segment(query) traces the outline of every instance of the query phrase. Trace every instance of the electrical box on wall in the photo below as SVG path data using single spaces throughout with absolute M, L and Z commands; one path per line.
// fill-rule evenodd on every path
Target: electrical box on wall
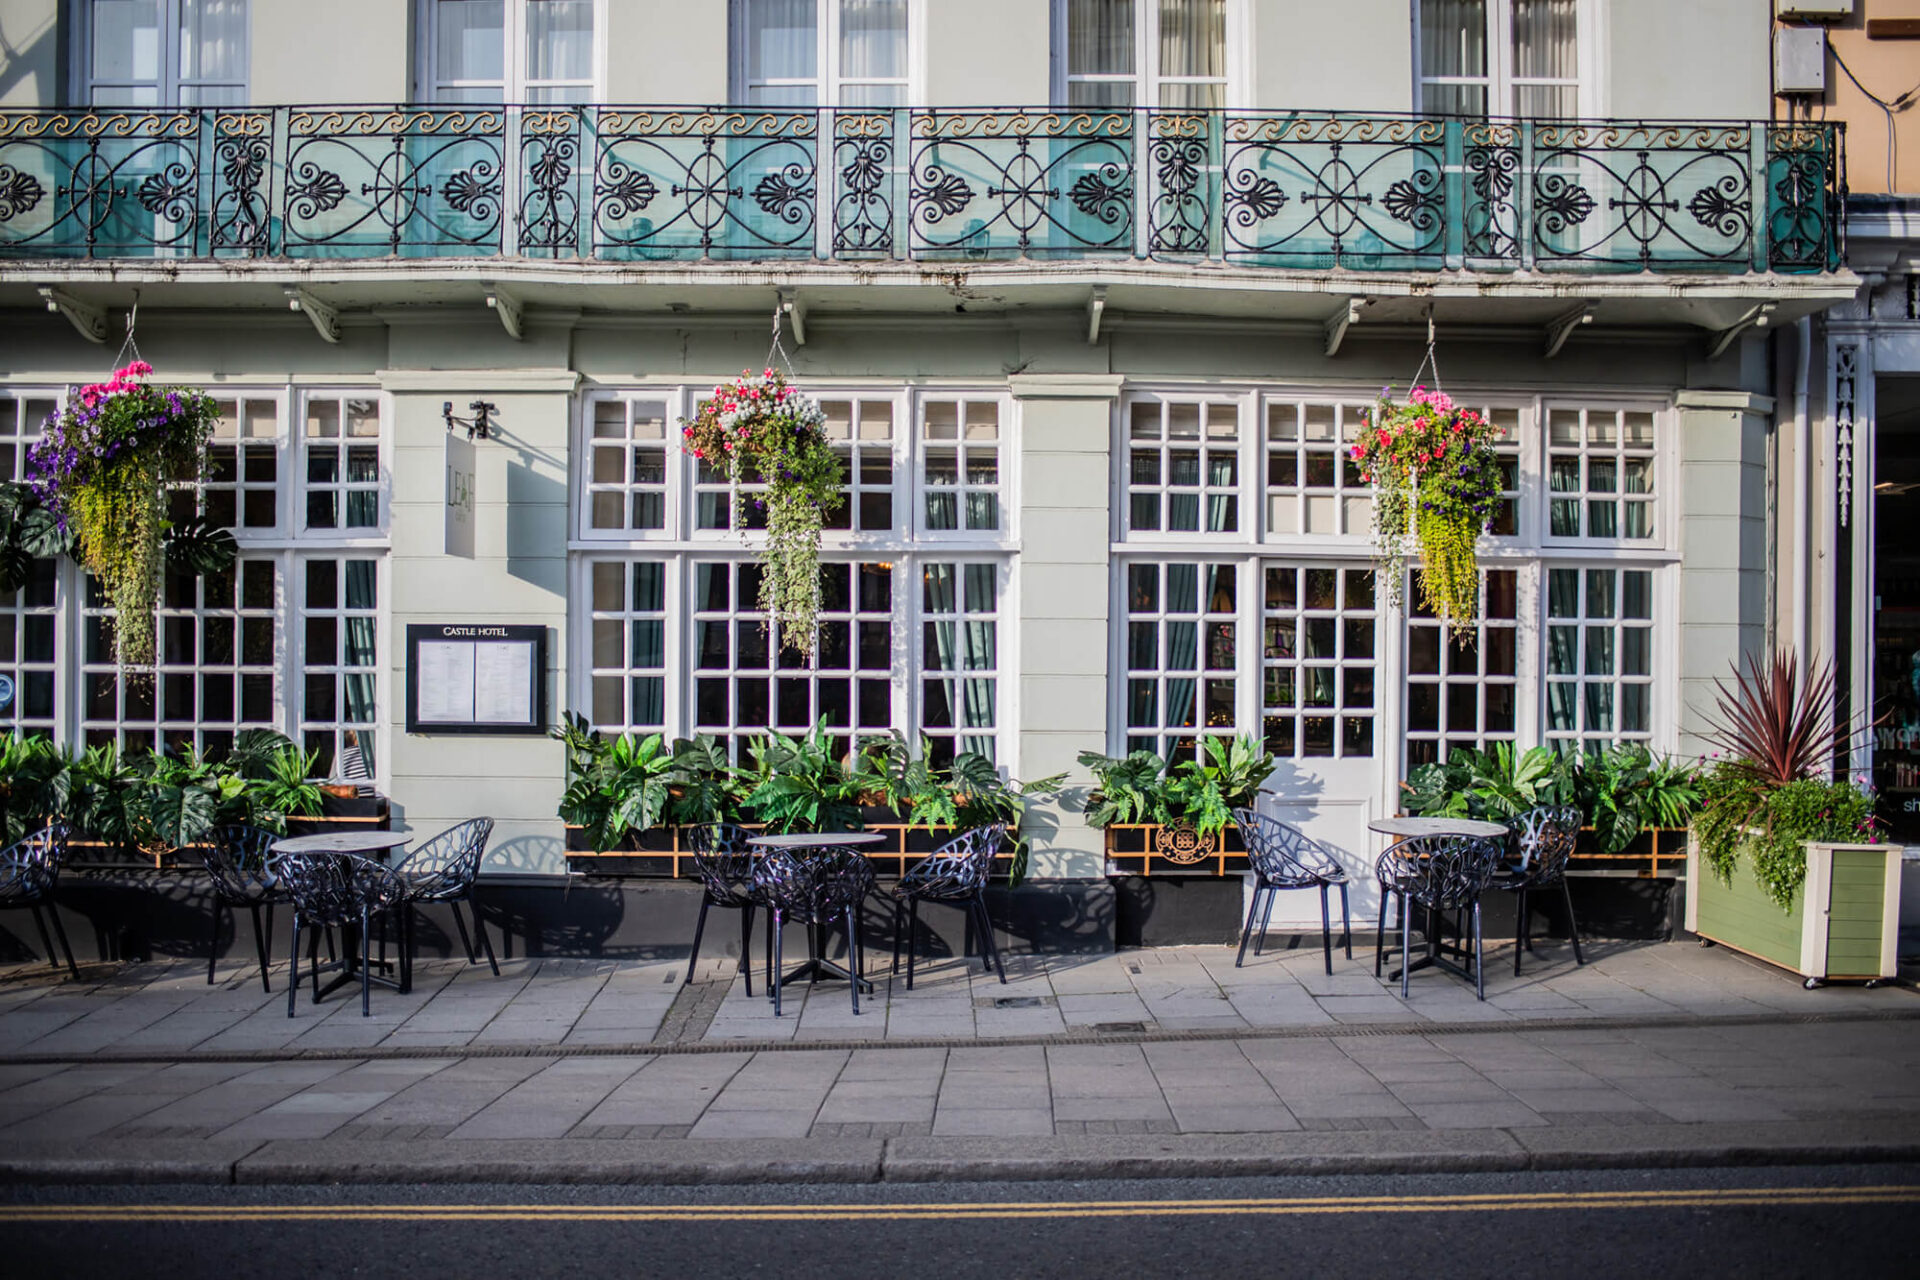
M 1844 21 L 1854 15 L 1854 0 L 1775 0 L 1776 17 L 1787 19 L 1795 19 L 1807 21 L 1834 22 Z
M 1827 37 L 1824 28 L 1777 28 L 1774 33 L 1774 91 L 1776 95 L 1824 94 L 1826 87 Z

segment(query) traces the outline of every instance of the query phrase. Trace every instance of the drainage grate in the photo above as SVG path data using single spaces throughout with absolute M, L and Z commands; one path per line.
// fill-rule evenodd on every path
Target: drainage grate
M 1096 1034 L 1111 1035 L 1137 1035 L 1146 1033 L 1147 1027 L 1144 1022 L 1104 1022 L 1094 1024 L 1092 1029 Z
M 1052 997 L 1026 996 L 1009 996 L 976 1000 L 976 1007 L 1002 1009 L 1047 1007 L 1053 1003 Z

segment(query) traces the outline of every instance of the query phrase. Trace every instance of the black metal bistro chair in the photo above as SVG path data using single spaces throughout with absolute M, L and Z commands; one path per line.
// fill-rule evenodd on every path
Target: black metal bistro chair
M 1478 999 L 1484 1000 L 1483 944 L 1480 896 L 1496 877 L 1504 852 L 1500 840 L 1459 835 L 1441 835 L 1406 838 L 1383 850 L 1375 867 L 1382 895 L 1380 928 L 1377 932 L 1375 972 L 1377 976 L 1385 953 L 1383 932 L 1389 896 L 1398 899 L 1400 933 L 1399 970 L 1402 998 L 1408 997 L 1411 970 L 1431 964 L 1473 979 Z M 1438 917 L 1452 911 L 1472 916 L 1473 949 L 1469 957 L 1462 947 L 1456 951 L 1471 965 L 1465 969 L 1448 961 L 1439 933 Z M 1417 962 L 1412 959 L 1411 940 L 1415 907 L 1424 912 L 1425 957 Z
M 0 910 L 26 908 L 31 911 L 46 950 L 50 966 L 57 971 L 59 965 L 46 921 L 49 916 L 71 978 L 78 978 L 77 968 L 53 898 L 53 893 L 67 849 L 68 827 L 57 823 L 26 836 L 0 852 Z
M 713 822 L 692 828 L 689 837 L 695 869 L 704 889 L 683 986 L 692 982 L 710 907 L 737 910 L 741 913 L 741 952 L 738 971 L 745 975 L 745 995 L 752 996 L 750 946 L 751 930 L 756 909 L 760 901 L 754 882 L 754 867 L 760 855 L 746 843 L 752 832 L 733 823 Z
M 1257 915 L 1260 919 L 1259 934 L 1254 950 L 1256 957 L 1262 953 L 1275 897 L 1283 890 L 1318 889 L 1323 927 L 1323 955 L 1326 973 L 1331 974 L 1333 941 L 1330 924 L 1329 889 L 1338 888 L 1341 903 L 1342 937 L 1346 959 L 1352 959 L 1348 890 L 1349 881 L 1344 869 L 1327 849 L 1288 823 L 1245 807 L 1233 811 L 1255 876 L 1255 886 L 1234 967 L 1242 967 Z
M 341 853 L 276 853 L 270 866 L 278 881 L 286 886 L 295 909 L 289 982 L 288 1016 L 293 1018 L 299 983 L 299 946 L 302 929 L 341 929 L 346 940 L 342 961 L 322 967 L 314 956 L 317 934 L 310 941 L 309 965 L 312 975 L 313 999 L 316 1003 L 327 993 L 357 976 L 360 980 L 363 1016 L 370 1016 L 370 986 L 375 980 L 404 991 L 410 983 L 410 960 L 407 947 L 400 949 L 401 972 L 397 980 L 373 978 L 370 945 L 373 925 L 408 908 L 406 884 L 396 872 L 370 859 Z M 320 973 L 331 970 L 340 974 L 323 990 L 320 984 Z M 360 958 L 357 970 L 351 965 L 356 943 Z
M 1520 976 L 1522 951 L 1533 951 L 1529 913 L 1529 893 L 1559 887 L 1566 908 L 1570 935 L 1577 965 L 1585 965 L 1566 876 L 1567 865 L 1576 845 L 1583 814 L 1577 806 L 1542 806 L 1523 813 L 1510 823 L 1517 860 L 1508 867 L 1496 887 L 1516 894 L 1515 976 Z
M 908 870 L 892 888 L 894 899 L 894 947 L 892 972 L 898 973 L 903 932 L 901 914 L 906 913 L 907 969 L 907 990 L 913 990 L 918 906 L 923 901 L 960 905 L 977 931 L 985 972 L 997 972 L 1002 985 L 1007 979 L 997 949 L 985 899 L 985 888 L 991 873 L 993 859 L 1004 841 L 1005 824 L 991 824 L 965 831 L 932 852 Z
M 803 853 L 777 848 L 766 849 L 754 863 L 754 886 L 771 915 L 772 935 L 768 979 L 776 1017 L 781 1016 L 783 926 L 788 920 L 808 926 L 809 952 L 817 961 L 824 946 L 824 927 L 843 922 L 847 937 L 849 983 L 854 1014 L 860 1013 L 858 999 L 861 980 L 860 905 L 875 886 L 871 863 L 856 850 L 843 847 Z
M 405 890 L 405 910 L 402 916 L 402 949 L 411 965 L 413 921 L 420 904 L 443 901 L 448 906 L 471 965 L 478 962 L 475 940 L 482 946 L 494 976 L 499 976 L 499 966 L 477 906 L 477 875 L 495 820 L 483 816 L 460 823 L 421 843 L 395 870 Z M 458 905 L 465 900 L 472 916 L 473 936 L 469 936 Z
M 251 825 L 237 824 L 215 828 L 203 850 L 202 861 L 211 881 L 209 950 L 207 980 L 210 985 L 214 982 L 222 914 L 232 917 L 235 908 L 246 907 L 251 916 L 263 990 L 270 992 L 269 973 L 273 907 L 291 898 L 269 868 L 274 842 L 283 838 L 268 830 Z M 266 911 L 264 927 L 261 911 Z

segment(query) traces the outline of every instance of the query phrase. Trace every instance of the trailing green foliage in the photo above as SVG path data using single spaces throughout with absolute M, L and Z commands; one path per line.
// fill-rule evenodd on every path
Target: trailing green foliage
M 1096 786 L 1084 810 L 1089 825 L 1099 827 L 1134 823 L 1191 824 L 1199 834 L 1217 834 L 1232 824 L 1232 809 L 1252 804 L 1259 788 L 1274 768 L 1274 758 L 1252 734 L 1230 739 L 1204 737 L 1201 758 L 1170 766 L 1153 752 L 1137 751 L 1121 758 L 1090 751 L 1080 753 L 1079 762 L 1094 774 Z

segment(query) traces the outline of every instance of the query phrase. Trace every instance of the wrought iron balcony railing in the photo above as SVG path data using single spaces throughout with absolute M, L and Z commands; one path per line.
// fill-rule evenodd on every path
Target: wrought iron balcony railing
M 1831 124 L 1528 121 L 1192 111 L 685 108 L 603 107 L 306 107 L 0 112 L 0 258 L 297 259 L 511 257 L 602 260 L 1150 259 L 1309 269 L 1819 272 L 1842 266 L 1841 131 Z

